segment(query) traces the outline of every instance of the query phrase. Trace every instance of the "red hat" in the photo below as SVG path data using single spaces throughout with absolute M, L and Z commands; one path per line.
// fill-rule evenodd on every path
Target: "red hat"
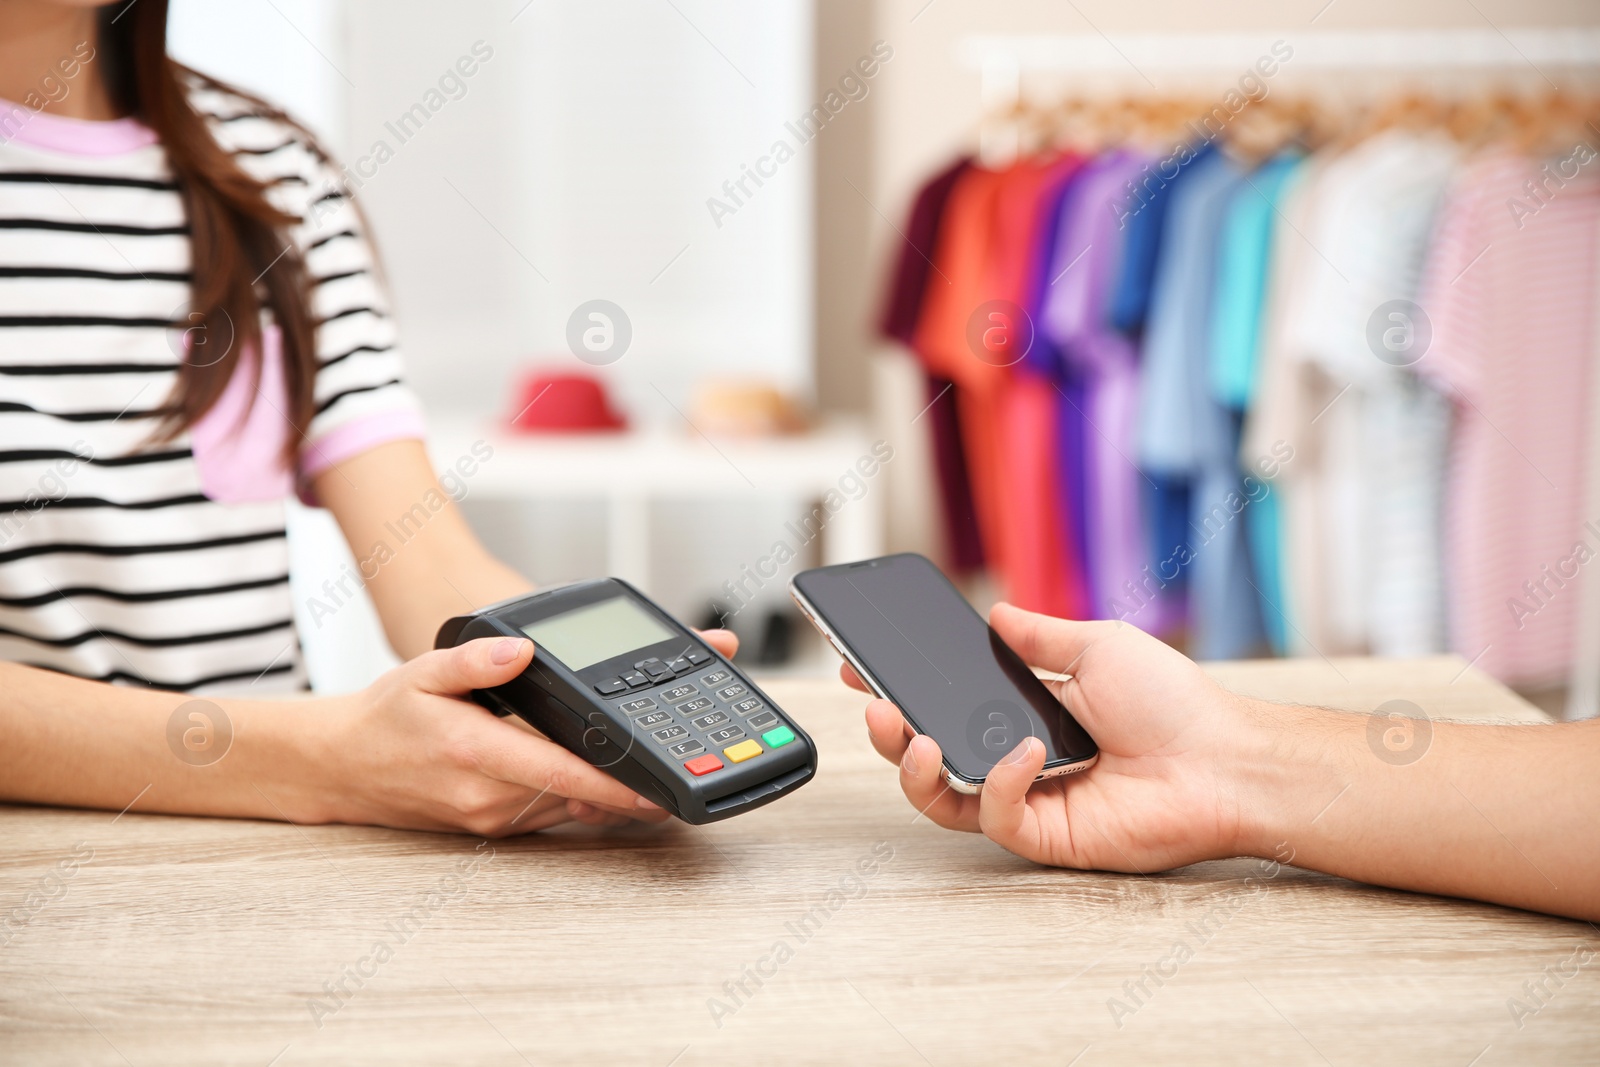
M 511 423 L 513 429 L 524 432 L 559 432 L 614 431 L 626 428 L 626 419 L 614 410 L 599 379 L 580 373 L 548 373 L 530 372 L 523 377 Z

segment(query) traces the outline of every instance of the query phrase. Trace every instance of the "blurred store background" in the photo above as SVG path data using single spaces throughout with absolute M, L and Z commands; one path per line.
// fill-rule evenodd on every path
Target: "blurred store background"
M 1600 687 L 1600 402 L 1600 8 L 1587 0 L 1231 0 L 1215 3 L 1012 0 L 468 0 L 443 6 L 411 0 L 179 0 L 172 9 L 176 52 L 210 56 L 209 71 L 287 102 L 345 163 L 383 251 L 413 382 L 427 405 L 440 469 L 486 445 L 493 453 L 460 482 L 467 513 L 491 547 L 541 583 L 620 572 L 693 621 L 727 620 L 769 670 L 825 670 L 828 659 L 786 605 L 787 576 L 811 563 L 901 549 L 937 558 L 981 605 L 997 597 L 1064 614 L 1126 618 L 1203 657 L 1457 654 L 1555 709 L 1594 714 Z M 318 687 L 350 689 L 383 668 L 387 651 L 368 612 L 301 621 Z M 329 576 L 344 566 L 337 534 L 323 515 L 295 518 L 294 550 Z

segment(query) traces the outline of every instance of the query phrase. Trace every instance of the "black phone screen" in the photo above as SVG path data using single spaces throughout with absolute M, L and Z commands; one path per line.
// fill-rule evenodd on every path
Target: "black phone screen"
M 963 777 L 978 782 L 1029 734 L 1046 744 L 1048 766 L 1081 761 L 1096 754 L 1096 744 L 1014 652 L 995 633 L 932 562 L 917 554 L 902 554 L 863 562 L 814 569 L 795 576 L 795 587 L 839 643 L 847 648 L 918 730 L 931 736 L 941 747 L 947 764 Z

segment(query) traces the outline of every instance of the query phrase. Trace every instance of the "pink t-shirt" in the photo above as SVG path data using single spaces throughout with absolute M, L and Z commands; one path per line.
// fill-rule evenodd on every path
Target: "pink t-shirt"
M 1600 247 L 1600 185 L 1594 164 L 1566 169 L 1575 175 L 1561 184 L 1543 178 L 1538 166 L 1510 153 L 1493 153 L 1470 163 L 1444 209 L 1419 303 L 1431 321 L 1432 341 L 1416 369 L 1440 385 L 1454 400 L 1456 423 L 1451 451 L 1446 523 L 1448 615 L 1452 648 L 1504 682 L 1536 686 L 1562 682 L 1572 657 L 1579 596 L 1577 574 L 1600 549 L 1600 532 L 1583 513 L 1584 445 L 1593 413 L 1597 258 Z M 1544 181 L 1537 199 L 1524 183 Z

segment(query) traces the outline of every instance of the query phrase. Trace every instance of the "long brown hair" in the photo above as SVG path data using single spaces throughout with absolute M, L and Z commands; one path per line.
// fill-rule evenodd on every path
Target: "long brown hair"
M 168 0 L 132 0 L 102 8 L 99 13 L 99 47 L 111 95 L 120 108 L 141 120 L 158 135 L 185 204 L 191 244 L 191 319 L 174 327 L 199 329 L 209 344 L 225 346 L 225 355 L 214 359 L 214 348 L 201 357 L 190 345 L 179 368 L 175 390 L 162 410 L 158 438 L 171 439 L 192 425 L 216 403 L 247 350 L 261 351 L 261 311 L 270 310 L 281 333 L 290 432 L 284 459 L 291 467 L 314 411 L 313 388 L 316 368 L 309 277 L 304 259 L 287 233 L 300 219 L 276 209 L 267 198 L 267 186 L 245 172 L 232 155 L 219 144 L 189 98 L 188 83 L 195 80 L 249 100 L 252 109 L 295 126 L 313 152 L 321 154 L 312 135 L 267 102 L 178 64 L 167 55 Z M 254 363 L 258 381 L 262 361 Z

